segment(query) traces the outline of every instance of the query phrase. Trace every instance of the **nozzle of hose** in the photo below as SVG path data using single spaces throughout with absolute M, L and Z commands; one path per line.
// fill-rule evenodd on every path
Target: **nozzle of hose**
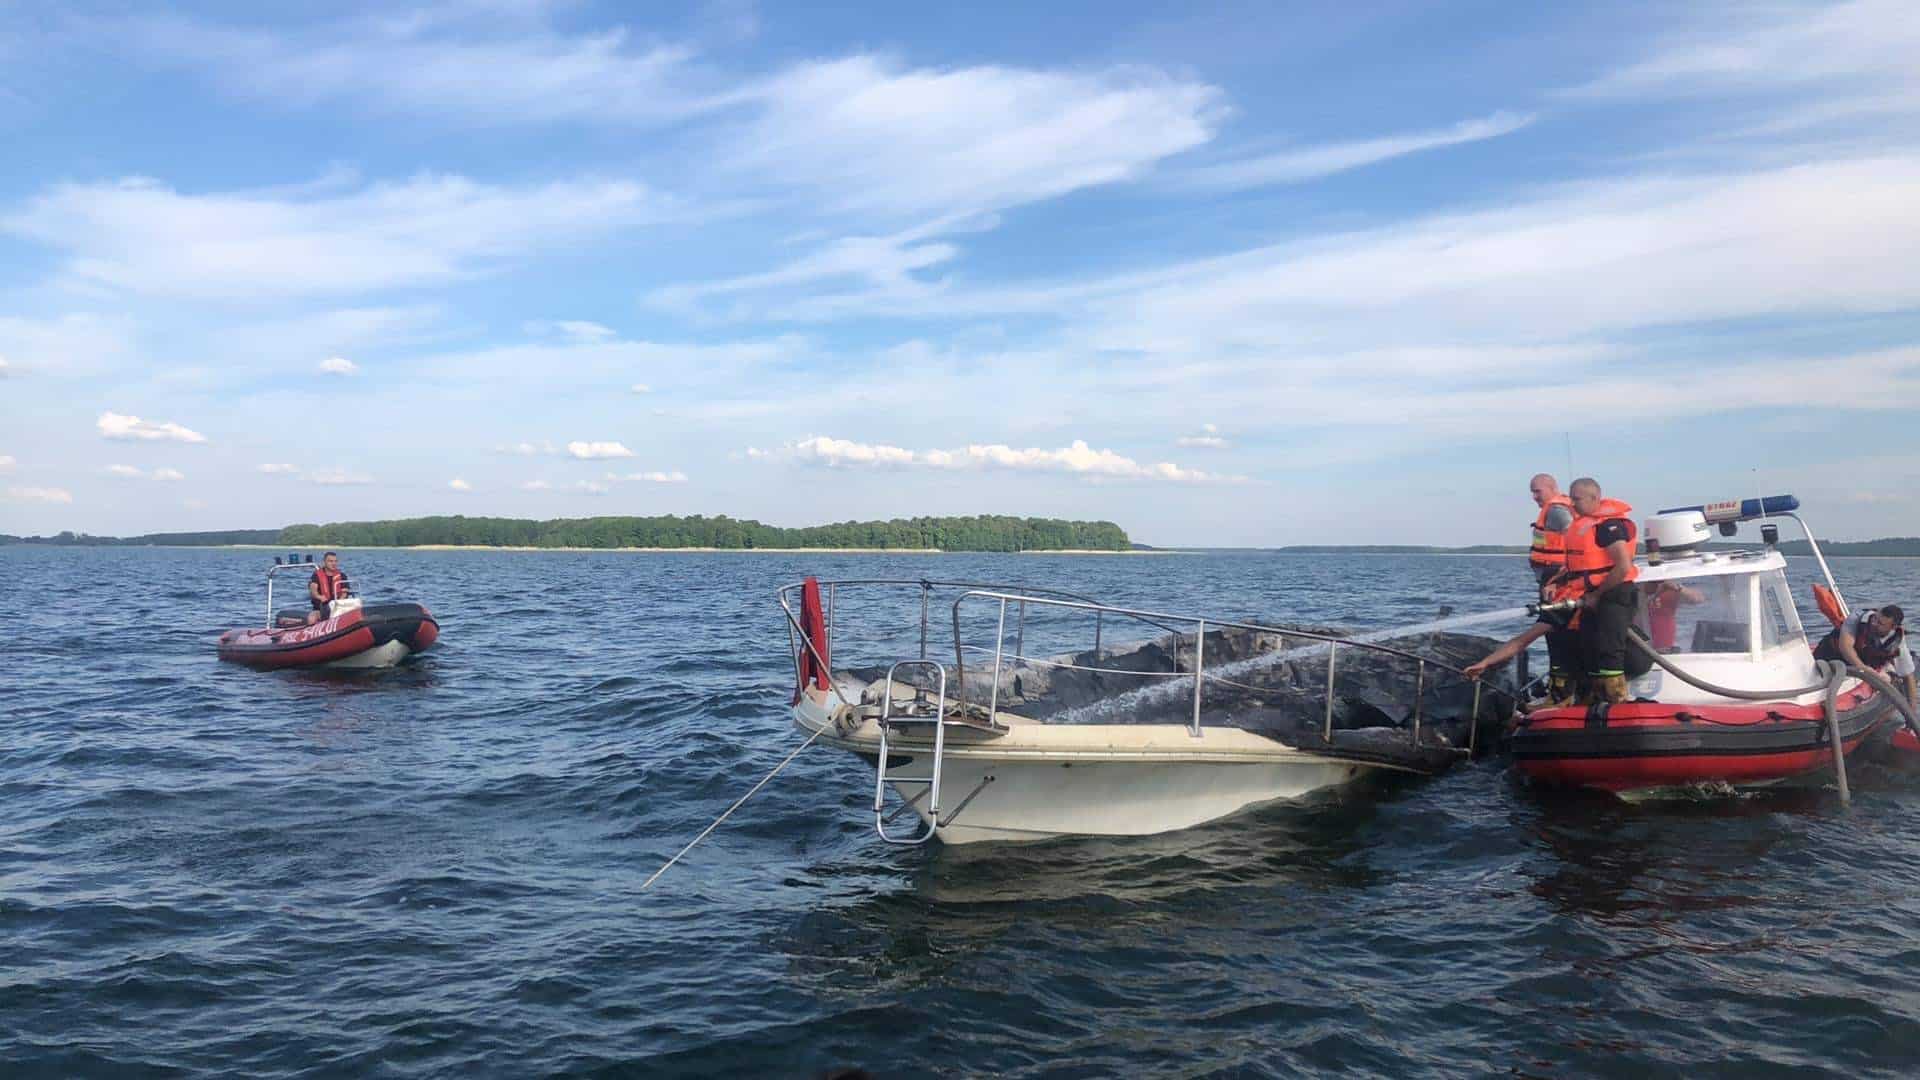
M 1571 613 L 1579 607 L 1579 600 L 1568 599 L 1547 603 L 1531 603 L 1527 605 L 1528 614 L 1537 618 L 1543 615 L 1561 615 Z

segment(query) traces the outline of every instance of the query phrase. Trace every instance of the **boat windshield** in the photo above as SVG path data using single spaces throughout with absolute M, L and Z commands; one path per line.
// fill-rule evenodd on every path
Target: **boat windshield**
M 1759 573 L 1761 645 L 1764 650 L 1789 645 L 1806 646 L 1806 638 L 1783 570 L 1775 569 Z
M 1663 653 L 1746 653 L 1751 646 L 1751 628 L 1757 620 L 1761 650 L 1770 650 L 1793 644 L 1805 648 L 1805 638 L 1783 570 L 1775 568 L 1755 572 L 1707 575 L 1642 583 L 1640 626 L 1657 650 Z

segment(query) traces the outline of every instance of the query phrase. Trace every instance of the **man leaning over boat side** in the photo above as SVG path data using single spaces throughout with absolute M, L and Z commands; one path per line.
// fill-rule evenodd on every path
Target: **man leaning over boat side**
M 1541 593 L 1539 599 L 1544 603 L 1551 602 L 1548 584 L 1564 572 L 1566 533 L 1574 518 L 1571 499 L 1560 491 L 1556 478 L 1545 472 L 1531 477 L 1528 490 L 1539 510 L 1532 528 L 1529 564 Z M 1554 617 L 1541 632 L 1546 638 L 1549 657 L 1548 698 L 1555 704 L 1568 704 L 1580 697 L 1584 689 L 1585 667 L 1579 635 L 1569 619 Z
M 1916 697 L 1916 665 L 1904 635 L 1904 612 L 1898 605 L 1888 605 L 1877 610 L 1868 611 L 1834 628 L 1814 649 L 1815 659 L 1838 661 L 1892 675 L 1902 680 L 1910 706 L 1920 707 L 1920 697 Z
M 1590 697 L 1596 702 L 1617 703 L 1628 700 L 1629 633 L 1639 607 L 1639 590 L 1632 585 L 1639 575 L 1633 558 L 1638 535 L 1629 503 L 1603 497 L 1599 483 L 1589 476 L 1575 480 L 1569 490 L 1576 517 L 1566 534 L 1566 567 L 1558 581 L 1571 597 L 1578 597 L 1581 641 L 1585 655 Z

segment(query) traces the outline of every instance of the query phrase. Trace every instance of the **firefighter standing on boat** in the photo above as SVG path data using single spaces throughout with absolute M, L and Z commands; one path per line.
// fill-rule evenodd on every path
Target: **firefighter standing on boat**
M 1542 472 L 1530 479 L 1529 490 L 1539 510 L 1532 531 L 1529 561 L 1544 602 L 1551 602 L 1548 586 L 1564 572 L 1566 564 L 1566 534 L 1574 519 L 1571 498 L 1560 492 L 1556 478 Z M 1569 704 L 1582 695 L 1585 681 L 1585 665 L 1579 635 L 1570 622 L 1566 625 L 1551 625 L 1545 632 L 1549 657 L 1548 696 L 1554 704 Z
M 1562 598 L 1577 600 L 1579 636 L 1592 701 L 1614 703 L 1628 700 L 1629 633 L 1638 610 L 1639 594 L 1633 583 L 1639 575 L 1633 559 L 1638 534 L 1627 503 L 1603 497 L 1600 485 L 1590 477 L 1573 482 L 1569 491 L 1575 517 L 1565 534 L 1565 569 L 1548 587 Z

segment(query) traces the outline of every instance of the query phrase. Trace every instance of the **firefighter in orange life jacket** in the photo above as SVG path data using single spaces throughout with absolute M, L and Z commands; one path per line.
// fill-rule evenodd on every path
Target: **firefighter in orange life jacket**
M 340 569 L 337 553 L 329 551 L 323 557 L 321 566 L 316 569 L 309 582 L 309 593 L 312 609 L 306 618 L 309 625 L 325 619 L 329 602 L 351 595 L 346 578 Z
M 1616 704 L 1628 700 L 1629 650 L 1628 634 L 1638 611 L 1639 592 L 1632 584 L 1639 574 L 1633 560 L 1637 534 L 1628 503 L 1604 498 L 1599 484 L 1591 478 L 1580 478 L 1569 487 L 1576 518 L 1566 533 L 1566 568 L 1556 584 L 1570 596 L 1579 597 L 1579 624 L 1591 700 Z
M 1529 561 L 1538 585 L 1543 585 L 1562 571 L 1565 565 L 1565 531 L 1571 525 L 1574 516 L 1570 498 L 1560 492 L 1556 479 L 1549 474 L 1541 473 L 1532 477 L 1529 487 L 1530 493 L 1539 510 L 1533 525 Z
M 1530 478 L 1529 491 L 1539 510 L 1533 525 L 1529 561 L 1537 583 L 1542 587 L 1541 602 L 1550 603 L 1556 599 L 1545 586 L 1563 572 L 1565 567 L 1565 535 L 1574 518 L 1571 500 L 1559 490 L 1557 481 L 1551 474 L 1541 473 Z M 1548 617 L 1544 633 L 1549 653 L 1548 697 L 1553 704 L 1570 704 L 1580 696 L 1584 688 L 1584 659 L 1577 631 L 1570 620 L 1563 617 Z

